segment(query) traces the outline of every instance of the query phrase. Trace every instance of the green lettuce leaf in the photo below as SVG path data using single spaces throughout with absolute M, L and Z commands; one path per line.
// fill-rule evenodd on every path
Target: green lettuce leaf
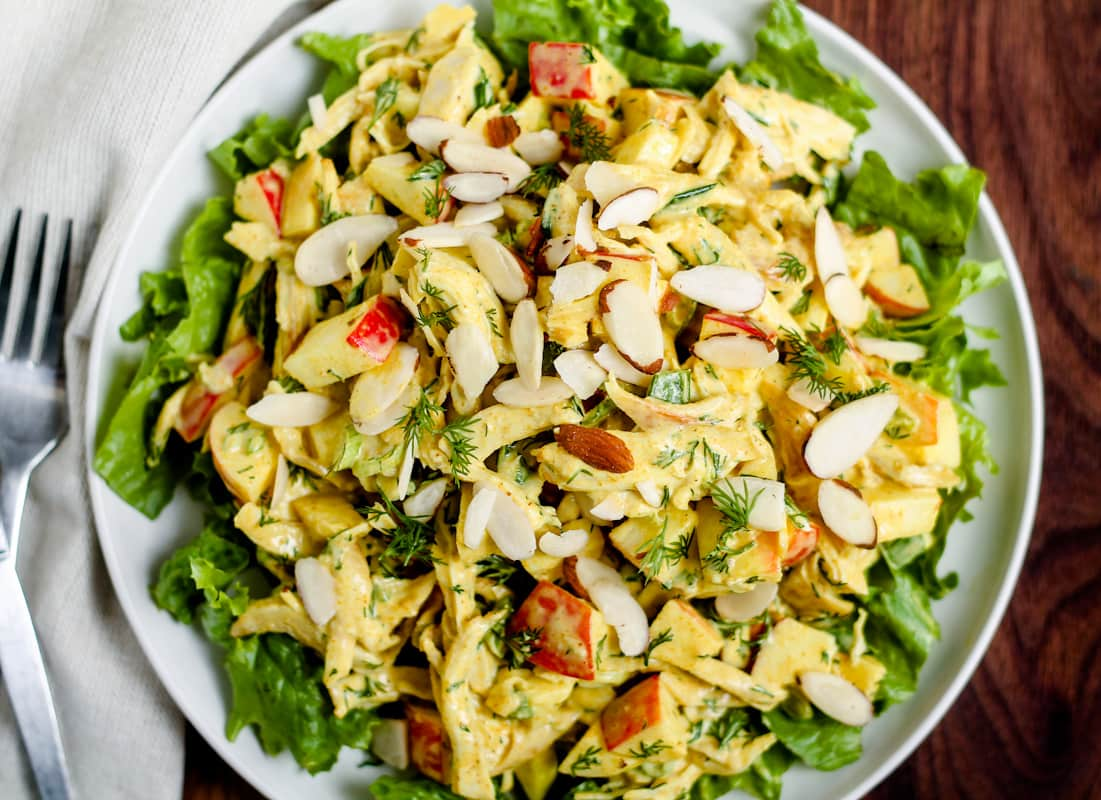
M 256 117 L 239 132 L 223 141 L 208 153 L 209 158 L 229 179 L 236 181 L 251 172 L 265 168 L 278 158 L 293 156 L 296 128 L 290 121 L 262 114 Z
M 719 51 L 719 45 L 706 43 L 686 44 L 681 31 L 670 24 L 666 3 L 631 0 L 494 0 L 494 28 L 492 40 L 495 49 L 507 68 L 514 68 L 526 76 L 528 44 L 533 41 L 565 41 L 584 42 L 594 45 L 636 85 L 646 85 L 689 90 L 698 93 L 710 88 L 716 76 L 706 67 Z
M 370 43 L 373 34 L 360 34 L 347 37 L 336 36 L 319 32 L 305 33 L 298 42 L 300 47 L 323 61 L 333 65 L 327 76 L 322 89 L 322 94 L 327 104 L 357 83 L 359 73 L 356 61 L 358 53 Z
M 379 778 L 371 785 L 369 790 L 372 797 L 376 800 L 462 800 L 459 797 L 440 784 L 425 777 L 417 775 L 387 775 Z
M 731 790 L 738 789 L 762 800 L 780 800 L 782 787 L 782 776 L 795 761 L 795 757 L 783 745 L 775 744 L 755 760 L 746 771 L 730 776 L 706 775 L 700 778 L 693 787 L 690 800 L 718 800 Z
M 196 609 L 205 601 L 216 605 L 225 602 L 238 614 L 243 611 L 240 601 L 225 595 L 225 589 L 250 563 L 249 551 L 233 540 L 232 529 L 220 524 L 207 524 L 195 539 L 177 550 L 162 563 L 156 581 L 151 588 L 153 598 L 158 607 L 169 612 L 178 622 L 191 623 Z
M 860 132 L 867 130 L 869 123 L 865 112 L 875 107 L 875 103 L 855 78 L 845 79 L 823 66 L 820 60 L 817 45 L 806 29 L 802 14 L 795 0 L 775 0 L 770 10 L 766 24 L 756 35 L 757 51 L 755 58 L 738 71 L 740 81 L 755 83 L 785 92 L 797 98 L 826 108 L 852 124 Z
M 822 771 L 832 771 L 855 761 L 860 757 L 862 751 L 861 738 L 861 729 L 843 724 L 816 712 L 814 716 L 806 720 L 791 718 L 780 708 L 762 714 L 765 724 L 785 747 L 809 765 Z

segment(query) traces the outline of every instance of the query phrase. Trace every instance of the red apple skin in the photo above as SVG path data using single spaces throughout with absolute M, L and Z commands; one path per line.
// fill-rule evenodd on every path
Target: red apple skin
M 346 338 L 348 344 L 368 354 L 380 364 L 386 361 L 394 347 L 401 337 L 406 326 L 406 312 L 396 300 L 384 295 L 377 295 L 364 302 L 366 310 L 360 320 Z
M 508 626 L 509 634 L 526 629 L 537 629 L 541 632 L 535 644 L 537 649 L 529 658 L 530 663 L 560 674 L 584 680 L 593 680 L 596 676 L 593 634 L 593 609 L 586 603 L 553 583 L 541 580 L 511 619 Z
M 532 91 L 535 96 L 559 99 L 591 100 L 596 97 L 593 87 L 592 64 L 586 62 L 589 58 L 586 45 L 579 43 L 551 42 L 531 42 L 529 46 L 529 68 Z
M 256 179 L 271 211 L 277 233 L 281 233 L 281 223 L 284 189 L 284 181 L 281 175 L 271 168 L 257 174 Z
M 771 343 L 775 338 L 750 318 L 742 315 L 735 315 L 715 310 L 710 310 L 704 315 L 701 330 L 701 339 L 715 335 L 734 334 L 745 334 Z
M 411 763 L 423 774 L 440 783 L 447 783 L 451 757 L 440 714 L 436 711 L 408 702 L 405 706 L 405 713 L 409 728 L 409 746 Z
M 181 437 L 189 443 L 199 438 L 205 430 L 211 418 L 222 400 L 229 396 L 229 392 L 214 393 L 196 377 L 192 381 L 181 405 L 179 416 L 174 427 Z M 215 368 L 237 378 L 260 359 L 263 351 L 253 337 L 245 337 L 224 352 L 215 362 Z
M 922 390 L 912 383 L 890 373 L 875 371 L 871 374 L 875 379 L 888 383 L 898 393 L 903 410 L 915 418 L 917 422 L 914 430 L 906 437 L 905 442 L 907 446 L 931 446 L 938 442 L 938 415 L 940 400 L 933 394 Z
M 661 693 L 660 674 L 655 674 L 645 679 L 611 702 L 604 710 L 601 717 L 602 732 L 606 749 L 613 750 L 645 729 L 657 726 L 661 721 Z
M 820 533 L 818 526 L 808 520 L 805 527 L 795 529 L 789 519 L 789 541 L 782 563 L 784 567 L 789 567 L 798 563 L 810 555 L 816 548 Z

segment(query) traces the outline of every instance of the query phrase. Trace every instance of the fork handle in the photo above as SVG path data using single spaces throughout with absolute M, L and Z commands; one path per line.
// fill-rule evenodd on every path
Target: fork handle
M 0 561 L 8 558 L 15 559 L 23 513 L 31 470 L 29 466 L 0 464 Z

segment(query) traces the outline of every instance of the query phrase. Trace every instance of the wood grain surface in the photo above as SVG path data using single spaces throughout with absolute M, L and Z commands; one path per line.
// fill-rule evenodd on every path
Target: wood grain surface
M 1043 352 L 1047 415 L 1043 486 L 1036 528 L 1021 580 L 1009 610 L 979 670 L 947 716 L 910 759 L 872 793 L 871 798 L 1101 798 L 1101 320 L 1101 0 L 806 0 L 808 6 L 827 16 L 868 47 L 913 87 L 950 131 L 972 163 L 988 172 L 988 191 L 1004 221 L 1028 285 Z M 185 800 L 223 800 L 259 797 L 191 731 L 188 737 Z

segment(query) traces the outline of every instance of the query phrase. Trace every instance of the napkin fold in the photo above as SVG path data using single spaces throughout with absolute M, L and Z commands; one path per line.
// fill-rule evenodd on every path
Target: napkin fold
M 24 209 L 24 220 L 45 213 L 57 218 L 71 217 L 75 223 L 74 269 L 83 272 L 83 286 L 65 342 L 71 430 L 63 442 L 32 476 L 17 565 L 41 642 L 74 784 L 81 798 L 176 800 L 181 794 L 184 759 L 183 722 L 141 652 L 110 586 L 93 528 L 82 450 L 87 426 L 98 422 L 83 418 L 89 335 L 101 292 L 125 234 L 151 179 L 205 100 L 251 47 L 264 43 L 319 3 L 291 4 L 291 0 L 203 0 L 179 3 L 138 0 L 37 0 L 33 3 L 2 3 L 0 9 L 0 241 L 5 243 L 15 207 Z M 19 800 L 37 796 L 6 693 L 0 692 L 0 799 Z

